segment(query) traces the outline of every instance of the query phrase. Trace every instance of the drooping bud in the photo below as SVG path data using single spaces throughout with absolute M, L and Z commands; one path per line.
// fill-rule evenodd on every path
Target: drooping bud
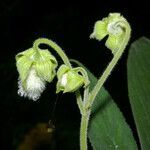
M 36 100 L 40 97 L 41 93 L 44 91 L 46 82 L 51 82 L 56 74 L 56 72 L 55 70 L 57 66 L 57 62 L 54 56 L 47 50 L 38 50 L 38 51 L 32 48 L 29 49 L 20 53 L 16 55 L 16 63 L 17 69 L 19 73 L 19 77 L 18 88 L 19 86 L 18 94 L 21 96 L 28 97 L 29 99 Z
M 105 44 L 107 48 L 108 48 L 113 51 L 112 52 L 114 55 L 115 53 L 118 49 L 121 42 L 123 41 L 125 33 L 125 24 L 123 24 L 127 21 L 126 20 L 122 15 L 121 17 L 120 13 L 110 13 L 108 17 L 102 19 L 101 21 L 97 21 L 94 26 L 94 30 L 92 34 L 91 33 L 90 38 L 96 38 L 97 40 L 101 40 L 106 36 L 108 35 L 108 38 Z
M 65 65 L 63 65 L 58 69 L 57 74 L 58 81 L 57 84 L 57 88 L 56 93 L 60 93 L 58 92 L 63 91 L 63 93 L 69 92 L 73 92 L 80 88 L 83 84 L 84 86 L 85 81 L 84 77 L 78 73 L 75 69 L 71 69 Z

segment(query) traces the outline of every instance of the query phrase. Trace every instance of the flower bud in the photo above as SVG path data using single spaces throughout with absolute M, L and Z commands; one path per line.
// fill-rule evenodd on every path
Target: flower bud
M 32 48 L 29 49 L 20 53 L 16 55 L 16 63 L 17 69 L 19 73 L 19 77 L 18 88 L 19 86 L 18 94 L 21 96 L 28 97 L 29 99 L 36 100 L 40 97 L 41 93 L 44 91 L 46 82 L 51 82 L 56 74 L 55 68 L 57 67 L 57 62 L 54 56 L 47 50 L 38 50 L 38 51 Z
M 100 21 L 97 21 L 95 24 L 93 33 L 90 36 L 90 38 L 96 38 L 97 40 L 101 40 L 106 36 L 108 35 L 108 38 L 105 44 L 108 49 L 112 50 L 113 55 L 118 49 L 120 44 L 123 40 L 125 32 L 124 31 L 124 23 L 126 20 L 125 18 L 118 13 L 110 13 L 108 17 L 104 18 Z
M 83 76 L 78 73 L 75 69 L 71 69 L 65 65 L 63 65 L 58 69 L 57 74 L 58 80 L 57 84 L 57 88 L 56 93 L 60 93 L 58 92 L 63 91 L 63 93 L 69 92 L 73 92 L 80 88 L 84 83 L 85 81 Z

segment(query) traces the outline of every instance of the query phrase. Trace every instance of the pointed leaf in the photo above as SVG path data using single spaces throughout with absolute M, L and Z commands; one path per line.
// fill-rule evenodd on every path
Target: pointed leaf
M 143 150 L 149 150 L 150 148 L 150 40 L 146 38 L 143 37 L 133 43 L 131 47 L 129 52 L 128 65 L 128 78 L 129 96 L 131 105 L 136 124 L 140 140 L 141 146 Z

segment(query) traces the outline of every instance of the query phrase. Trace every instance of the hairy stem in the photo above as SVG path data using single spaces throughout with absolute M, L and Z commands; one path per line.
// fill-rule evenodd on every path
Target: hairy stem
M 79 108 L 81 115 L 83 114 L 83 103 L 81 95 L 78 89 L 76 92 L 76 94 L 77 104 Z
M 83 103 L 83 108 L 85 113 L 83 115 L 82 113 L 81 126 L 80 135 L 80 139 L 81 145 L 80 143 L 81 149 L 82 150 L 87 150 L 87 134 L 89 121 L 89 117 L 90 115 L 91 109 L 93 102 L 101 88 L 106 80 L 117 63 L 123 52 L 126 47 L 127 44 L 129 40 L 131 31 L 130 26 L 127 22 L 123 22 L 125 26 L 124 25 L 125 31 L 125 35 L 123 40 L 119 48 L 115 54 L 113 58 L 102 75 L 98 81 L 94 88 L 91 92 L 88 97 L 84 98 L 85 103 Z M 89 111 L 89 114 L 86 112 Z
M 71 68 L 71 65 L 69 60 L 67 56 L 61 48 L 62 47 L 60 47 L 54 42 L 53 41 L 46 38 L 40 38 L 38 39 L 34 42 L 33 47 L 38 50 L 40 49 L 39 46 L 41 44 L 45 44 L 53 48 L 58 54 L 66 65 Z
M 130 30 L 130 26 L 127 22 L 123 22 L 125 23 L 126 30 L 124 39 L 120 45 L 120 47 L 115 54 L 113 58 L 109 64 L 106 69 L 103 73 L 101 77 L 99 79 L 93 90 L 91 91 L 91 95 L 89 100 L 86 106 L 88 107 L 92 105 L 94 100 L 101 88 L 108 77 L 117 63 L 123 53 L 125 48 L 126 48 L 126 44 L 127 45 L 130 38 L 131 28 Z
M 39 53 L 38 50 L 40 50 L 39 45 L 41 44 L 45 44 L 53 48 L 58 54 L 66 65 L 70 68 L 72 68 L 71 64 L 67 56 L 64 52 L 56 43 L 51 40 L 44 38 L 40 38 L 38 39 L 34 42 L 33 46 L 37 51 L 37 53 Z M 81 133 L 84 133 L 82 134 L 81 135 L 81 147 L 84 147 L 80 149 L 84 150 L 87 149 L 87 134 L 86 136 L 87 132 L 87 128 L 88 122 L 87 117 L 82 117 L 81 122 L 82 126 L 81 124 Z M 75 94 L 76 94 L 77 103 L 81 114 L 82 115 L 84 110 L 83 109 L 83 102 L 82 97 L 79 90 L 77 90 Z M 85 71 L 82 68 L 78 67 L 80 68 L 76 68 L 83 73 L 87 80 L 87 75 Z M 85 83 L 89 84 L 87 82 L 89 81 L 85 80 L 88 81 Z
M 89 117 L 89 113 L 85 112 L 86 113 L 82 115 L 81 119 L 80 134 L 80 150 L 87 150 L 87 135 L 88 127 Z

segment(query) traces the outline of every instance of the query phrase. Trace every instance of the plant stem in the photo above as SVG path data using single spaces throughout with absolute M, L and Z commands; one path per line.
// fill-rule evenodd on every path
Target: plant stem
M 35 41 L 33 45 L 34 48 L 38 50 L 40 49 L 39 46 L 41 44 L 45 44 L 53 48 L 58 54 L 66 65 L 71 68 L 71 65 L 69 60 L 67 56 L 61 48 L 62 47 L 60 47 L 54 42 L 53 41 L 46 38 L 40 38 L 36 40 Z
M 85 112 L 85 114 L 82 114 L 81 120 L 80 133 L 80 150 L 87 150 L 87 133 L 88 129 L 89 115 L 91 113 Z
M 125 36 L 123 41 L 120 45 L 120 47 L 115 54 L 113 58 L 100 78 L 94 88 L 91 92 L 91 95 L 87 104 L 86 107 L 91 107 L 95 98 L 103 85 L 106 80 L 110 74 L 120 58 L 123 53 L 130 38 L 131 29 L 129 24 L 126 22 L 124 22 L 126 28 L 124 29 L 126 29 Z
M 83 103 L 81 95 L 78 89 L 76 92 L 76 96 L 77 102 L 81 115 L 83 114 Z
M 102 75 L 98 81 L 94 88 L 87 97 L 87 92 L 84 97 L 83 106 L 84 114 L 82 114 L 81 122 L 80 135 L 80 144 L 81 150 L 87 150 L 87 133 L 88 129 L 89 119 L 90 114 L 92 105 L 94 100 L 106 80 L 117 63 L 123 52 L 129 40 L 130 36 L 131 28 L 130 30 L 130 26 L 126 21 L 125 23 L 124 21 L 126 29 L 125 27 L 126 33 L 125 31 L 125 36 L 121 44 L 120 43 L 120 47 L 115 54 L 113 58 Z M 88 112 L 89 110 L 89 114 Z
M 89 118 L 87 114 L 86 116 L 82 115 L 83 113 L 84 109 L 83 108 L 83 101 L 79 90 L 77 90 L 75 94 L 76 94 L 77 102 L 80 112 L 82 116 L 81 122 L 81 126 L 80 139 L 81 142 L 80 143 L 81 150 L 87 150 L 87 132 L 88 122 L 88 118 Z M 38 39 L 34 42 L 33 47 L 33 49 L 34 47 L 37 51 L 38 54 L 40 49 L 39 46 L 41 44 L 45 44 L 53 48 L 58 54 L 66 65 L 70 68 L 72 68 L 71 64 L 67 56 L 61 48 L 62 47 L 59 47 L 56 43 L 51 40 L 44 38 L 40 38 Z M 80 67 L 77 68 L 77 69 L 82 72 L 86 79 L 86 83 L 87 85 L 89 80 L 87 80 L 88 77 L 86 72 L 85 71 L 85 70 Z

